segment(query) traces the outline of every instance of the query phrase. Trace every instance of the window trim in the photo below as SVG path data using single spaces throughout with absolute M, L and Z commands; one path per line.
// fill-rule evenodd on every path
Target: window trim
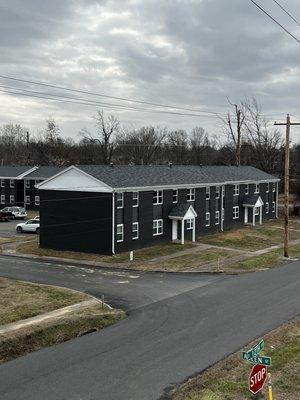
M 2 194 L 1 197 L 1 204 L 4 204 L 4 206 L 6 202 L 6 198 L 5 194 Z
M 238 184 L 234 184 L 233 193 L 234 196 L 238 196 L 239 194 L 239 185 Z
M 163 190 L 159 189 L 160 190 L 154 190 L 153 197 L 153 205 L 162 205 L 163 203 Z M 159 201 L 160 196 L 161 197 L 161 202 Z M 159 194 L 159 192 L 161 192 L 161 196 Z M 156 200 L 154 203 L 155 198 Z
M 268 214 L 269 214 L 269 202 L 266 202 L 265 205 L 265 213 Z
M 195 219 L 194 218 L 190 218 L 185 220 L 186 222 L 186 230 L 193 230 L 194 228 Z
M 189 188 L 188 191 L 187 196 L 187 200 L 188 202 L 192 202 L 195 201 L 195 188 Z
M 233 206 L 233 219 L 239 219 L 239 213 L 240 209 L 239 211 L 239 206 Z
M 30 195 L 25 195 L 25 203 L 26 205 L 30 205 Z
M 172 189 L 172 203 L 178 203 L 178 189 Z M 176 200 L 174 202 L 174 198 L 175 196 Z
M 140 239 L 139 238 L 139 222 L 133 222 L 132 225 L 132 240 Z M 135 231 L 133 228 L 135 225 L 137 228 Z M 135 237 L 134 235 L 135 232 Z
M 30 188 L 30 180 L 29 179 L 25 179 L 25 188 L 28 189 Z
M 272 213 L 275 213 L 276 211 L 276 205 L 275 201 L 272 201 Z
M 216 201 L 218 199 L 220 199 L 220 186 L 216 186 L 215 189 L 215 197 Z
M 41 196 L 37 195 L 35 197 L 35 205 L 39 206 L 40 204 L 40 197 Z M 38 198 L 38 202 L 37 200 Z
M 139 192 L 137 191 L 133 192 L 132 193 L 132 201 L 133 205 L 132 205 L 134 208 L 139 207 Z M 136 198 L 135 196 L 134 198 L 134 194 L 137 194 Z M 133 203 L 136 201 L 136 204 Z
M 249 184 L 246 184 L 245 187 L 245 195 L 248 195 L 249 193 Z
M 10 188 L 15 188 L 15 183 L 14 179 L 10 179 Z
M 5 188 L 5 179 L 1 179 L 1 188 Z
M 205 226 L 208 227 L 210 226 L 210 212 L 206 212 L 205 215 Z M 207 217 L 208 215 L 208 219 Z
M 254 207 L 254 215 L 256 216 L 260 214 L 260 212 L 259 207 Z
M 267 182 L 266 194 L 267 193 L 269 193 L 269 182 Z
M 254 194 L 259 194 L 260 186 L 259 188 L 259 183 L 255 183 L 255 187 Z
M 163 219 L 157 219 L 153 220 L 153 236 L 156 236 L 163 235 Z M 161 221 L 161 232 L 158 232 L 159 226 L 158 222 Z M 154 233 L 154 231 L 156 228 L 156 233 Z M 155 224 L 156 222 L 156 227 L 154 226 Z
M 15 204 L 15 196 L 14 195 L 10 195 L 10 204 Z
M 117 230 L 116 228 L 116 233 L 117 243 L 123 242 L 124 240 L 124 224 L 117 224 L 116 226 Z M 121 228 L 119 227 L 123 228 L 120 230 L 123 232 L 119 233 L 118 232 L 118 228 Z M 122 235 L 122 239 L 118 239 L 118 235 Z
M 124 207 L 124 193 L 122 192 L 117 192 L 116 199 L 116 203 L 117 209 L 123 209 Z M 118 199 L 119 194 L 120 195 L 122 196 L 121 199 Z M 118 202 L 121 202 L 122 205 L 120 206 L 119 207 Z
M 210 187 L 208 186 L 206 186 L 206 200 L 210 200 Z
M 276 191 L 276 182 L 273 182 L 273 186 L 272 191 L 274 194 Z
M 218 210 L 216 211 L 215 212 L 215 225 L 219 225 L 220 223 L 220 211 Z

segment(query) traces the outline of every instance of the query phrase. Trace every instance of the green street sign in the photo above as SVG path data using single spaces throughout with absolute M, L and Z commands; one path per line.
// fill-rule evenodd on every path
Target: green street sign
M 256 356 L 258 356 L 260 352 L 264 349 L 264 340 L 261 340 L 260 342 L 256 344 L 253 348 L 246 352 L 242 352 L 242 359 L 247 361 L 251 359 Z
M 255 356 L 247 360 L 249 363 L 254 364 L 258 364 L 266 366 L 271 366 L 271 359 L 270 357 L 262 356 Z

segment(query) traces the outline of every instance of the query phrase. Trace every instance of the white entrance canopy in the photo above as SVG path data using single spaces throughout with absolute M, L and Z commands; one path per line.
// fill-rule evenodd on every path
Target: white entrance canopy
M 249 217 L 248 219 L 249 214 L 248 209 L 251 208 L 252 210 L 252 225 L 255 226 L 255 219 L 258 214 L 259 216 L 259 223 L 262 224 L 262 207 L 264 203 L 263 202 L 261 198 L 258 194 L 255 194 L 251 196 L 246 196 L 243 200 L 243 206 L 245 207 L 244 216 L 244 222 L 248 224 Z
M 181 221 L 181 244 L 184 244 L 185 229 L 184 229 L 186 220 L 191 220 L 192 222 L 192 241 L 195 242 L 195 219 L 197 216 L 197 214 L 193 206 L 189 204 L 176 204 L 178 205 L 174 206 L 169 215 L 169 217 L 172 221 L 172 241 L 177 240 L 178 236 L 178 221 Z

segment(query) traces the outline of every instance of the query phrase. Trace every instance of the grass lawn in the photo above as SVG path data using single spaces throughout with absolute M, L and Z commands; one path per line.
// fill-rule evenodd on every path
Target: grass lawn
M 75 337 L 84 332 L 91 330 L 97 330 L 114 323 L 125 315 L 122 311 L 113 310 L 107 307 L 102 308 L 102 304 L 97 304 L 93 303 L 80 310 L 81 309 L 74 310 L 70 313 L 63 316 L 53 318 L 43 322 L 14 331 L 1 334 L 0 341 L 0 363 L 30 352 L 39 348 L 49 346 Z M 0 278 L 0 325 L 4 325 L 42 314 L 70 305 L 78 303 L 82 301 L 91 299 L 91 297 L 85 294 L 67 289 L 18 281 L 4 278 Z
M 28 318 L 60 308 L 77 303 L 90 298 L 89 296 L 79 292 L 51 286 L 41 285 L 8 279 L 4 278 L 0 278 L 0 325 L 2 325 Z
M 113 256 L 109 256 L 85 253 L 47 249 L 38 247 L 37 240 L 26 243 L 21 243 L 17 245 L 17 252 L 25 254 L 33 254 L 42 256 L 46 256 L 67 258 L 90 261 L 96 262 L 115 263 L 129 262 L 129 252 L 117 254 Z M 134 251 L 134 261 L 145 261 L 160 256 L 171 254 L 175 252 L 184 250 L 196 246 L 191 243 L 188 243 L 184 245 L 171 243 L 165 243 Z
M 241 228 L 220 233 L 201 237 L 198 240 L 203 243 L 219 246 L 236 248 L 241 250 L 250 251 L 254 251 L 275 245 L 282 244 L 283 240 L 283 230 L 281 229 L 282 221 L 270 221 L 272 222 L 267 222 L 262 225 L 256 225 L 255 227 L 248 225 Z M 290 232 L 290 240 L 295 240 L 300 239 L 300 228 L 299 232 L 292 230 Z
M 123 318 L 125 314 L 121 311 L 102 309 L 102 307 L 93 305 L 89 308 L 85 308 L 82 312 L 77 311 L 52 321 L 43 322 L 38 325 L 27 327 L 15 332 L 1 335 L 0 342 L 0 363 L 6 362 L 13 359 L 44 347 L 48 347 L 77 337 L 86 332 L 96 331 L 111 325 Z
M 255 398 L 248 390 L 248 377 L 251 369 L 251 365 L 241 360 L 240 351 L 226 358 L 207 370 L 203 373 L 184 384 L 174 393 L 170 395 L 170 400 L 245 400 Z M 271 372 L 273 385 L 273 397 L 277 400 L 298 400 L 300 391 L 300 319 L 299 317 L 294 320 L 268 334 L 264 338 L 266 347 L 264 351 L 264 354 L 272 357 L 272 366 L 268 368 L 268 372 Z M 259 399 L 267 399 L 267 386 L 266 384 Z M 256 340 L 243 350 L 247 350 L 258 341 Z
M 201 267 L 210 263 L 215 262 L 213 267 L 211 269 L 212 272 L 218 270 L 218 259 L 221 261 L 229 257 L 232 257 L 238 255 L 233 251 L 213 248 L 203 250 L 199 249 L 198 251 L 190 254 L 187 254 L 172 258 L 165 261 L 152 262 L 145 264 L 138 264 L 138 269 L 149 270 L 157 270 L 174 271 L 172 272 L 181 271 L 201 271 Z

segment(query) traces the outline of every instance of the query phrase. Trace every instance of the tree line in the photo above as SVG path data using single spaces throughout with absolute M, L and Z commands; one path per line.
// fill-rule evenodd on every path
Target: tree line
M 189 131 L 185 130 L 173 130 L 158 126 L 145 126 L 137 128 L 123 127 L 114 115 L 107 115 L 99 109 L 94 117 L 95 128 L 93 132 L 83 128 L 79 133 L 77 141 L 64 136 L 55 120 L 49 119 L 39 134 L 34 135 L 25 128 L 18 124 L 8 124 L 0 126 L 0 160 L 2 165 L 55 165 L 66 166 L 74 164 L 133 164 L 137 165 L 164 164 L 170 163 L 188 165 L 251 165 L 282 178 L 284 157 L 284 141 L 282 132 L 278 131 L 264 115 L 261 107 L 255 98 L 244 100 L 237 104 L 230 103 L 230 110 L 224 117 L 220 116 L 220 131 L 211 135 L 200 126 L 196 126 Z M 300 169 L 299 161 L 300 145 L 296 144 L 291 147 L 291 186 L 293 191 L 298 191 L 298 181 Z

